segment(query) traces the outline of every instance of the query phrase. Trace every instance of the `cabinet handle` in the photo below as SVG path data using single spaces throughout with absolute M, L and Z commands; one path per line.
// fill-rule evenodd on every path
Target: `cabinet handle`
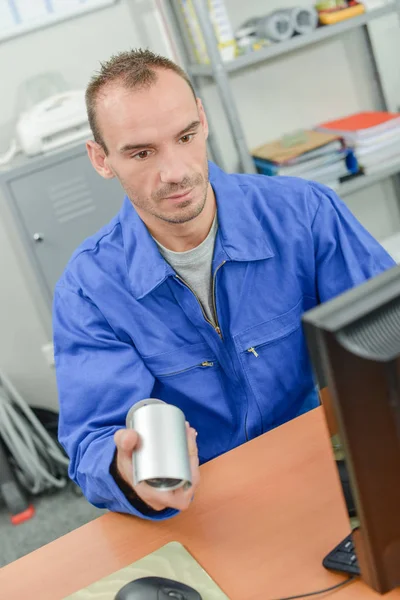
M 33 239 L 36 243 L 40 243 L 40 242 L 44 241 L 43 235 L 40 233 L 37 232 L 33 234 Z

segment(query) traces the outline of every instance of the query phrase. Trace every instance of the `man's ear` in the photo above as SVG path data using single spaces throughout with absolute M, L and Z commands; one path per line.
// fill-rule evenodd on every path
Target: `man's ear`
M 207 140 L 209 131 L 207 118 L 205 112 L 202 102 L 200 98 L 197 98 L 196 101 L 197 104 L 200 121 L 202 125 L 205 137 Z
M 115 176 L 108 163 L 107 156 L 102 146 L 98 143 L 92 140 L 88 140 L 86 143 L 86 147 L 89 158 L 92 164 L 95 169 L 103 178 L 107 179 L 111 179 Z

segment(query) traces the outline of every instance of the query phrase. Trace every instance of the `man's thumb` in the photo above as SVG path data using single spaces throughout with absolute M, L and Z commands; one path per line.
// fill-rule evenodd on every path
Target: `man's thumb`
M 114 435 L 114 441 L 119 451 L 121 451 L 124 453 L 131 453 L 135 448 L 138 445 L 139 439 L 137 432 L 131 429 L 119 429 Z

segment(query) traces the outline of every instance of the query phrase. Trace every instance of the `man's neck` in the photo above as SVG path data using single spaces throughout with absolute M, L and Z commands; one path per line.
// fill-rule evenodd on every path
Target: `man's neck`
M 200 245 L 205 239 L 210 231 L 215 216 L 216 208 L 216 202 L 214 192 L 209 182 L 206 201 L 203 210 L 197 217 L 190 221 L 180 224 L 164 222 L 150 223 L 145 223 L 152 236 L 164 247 L 175 252 L 184 252 L 192 249 Z

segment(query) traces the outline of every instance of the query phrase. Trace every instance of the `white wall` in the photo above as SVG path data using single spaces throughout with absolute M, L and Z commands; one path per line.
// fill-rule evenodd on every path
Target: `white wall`
M 290 131 L 359 110 L 374 108 L 375 97 L 372 70 L 368 60 L 361 31 L 353 32 L 284 57 L 232 77 L 232 84 L 249 146 L 254 147 Z M 17 88 L 26 77 L 49 70 L 59 70 L 73 87 L 85 86 L 92 72 L 113 53 L 136 46 L 148 46 L 152 49 L 171 56 L 171 52 L 154 12 L 155 0 L 121 0 L 113 6 L 0 44 L 0 71 L 2 75 L 0 102 L 0 151 L 7 143 L 7 123 L 12 122 Z M 57 407 L 54 374 L 46 364 L 40 350 L 48 337 L 22 270 L 15 240 L 0 208 L 0 369 L 5 370 L 31 404 Z M 387 181 L 345 199 L 353 212 L 376 237 L 382 239 L 400 228 L 400 213 L 391 183 Z M 375 23 L 371 29 L 380 64 L 385 75 L 385 87 L 392 109 L 400 105 L 400 74 L 396 58 L 400 53 L 399 25 L 396 17 L 387 17 Z M 236 168 L 235 152 L 214 86 L 206 85 L 204 96 L 230 171 Z M 235 27 L 251 15 L 264 13 L 284 5 L 293 6 L 293 0 L 226 0 L 232 22 Z M 310 0 L 297 0 L 296 4 L 310 4 Z

